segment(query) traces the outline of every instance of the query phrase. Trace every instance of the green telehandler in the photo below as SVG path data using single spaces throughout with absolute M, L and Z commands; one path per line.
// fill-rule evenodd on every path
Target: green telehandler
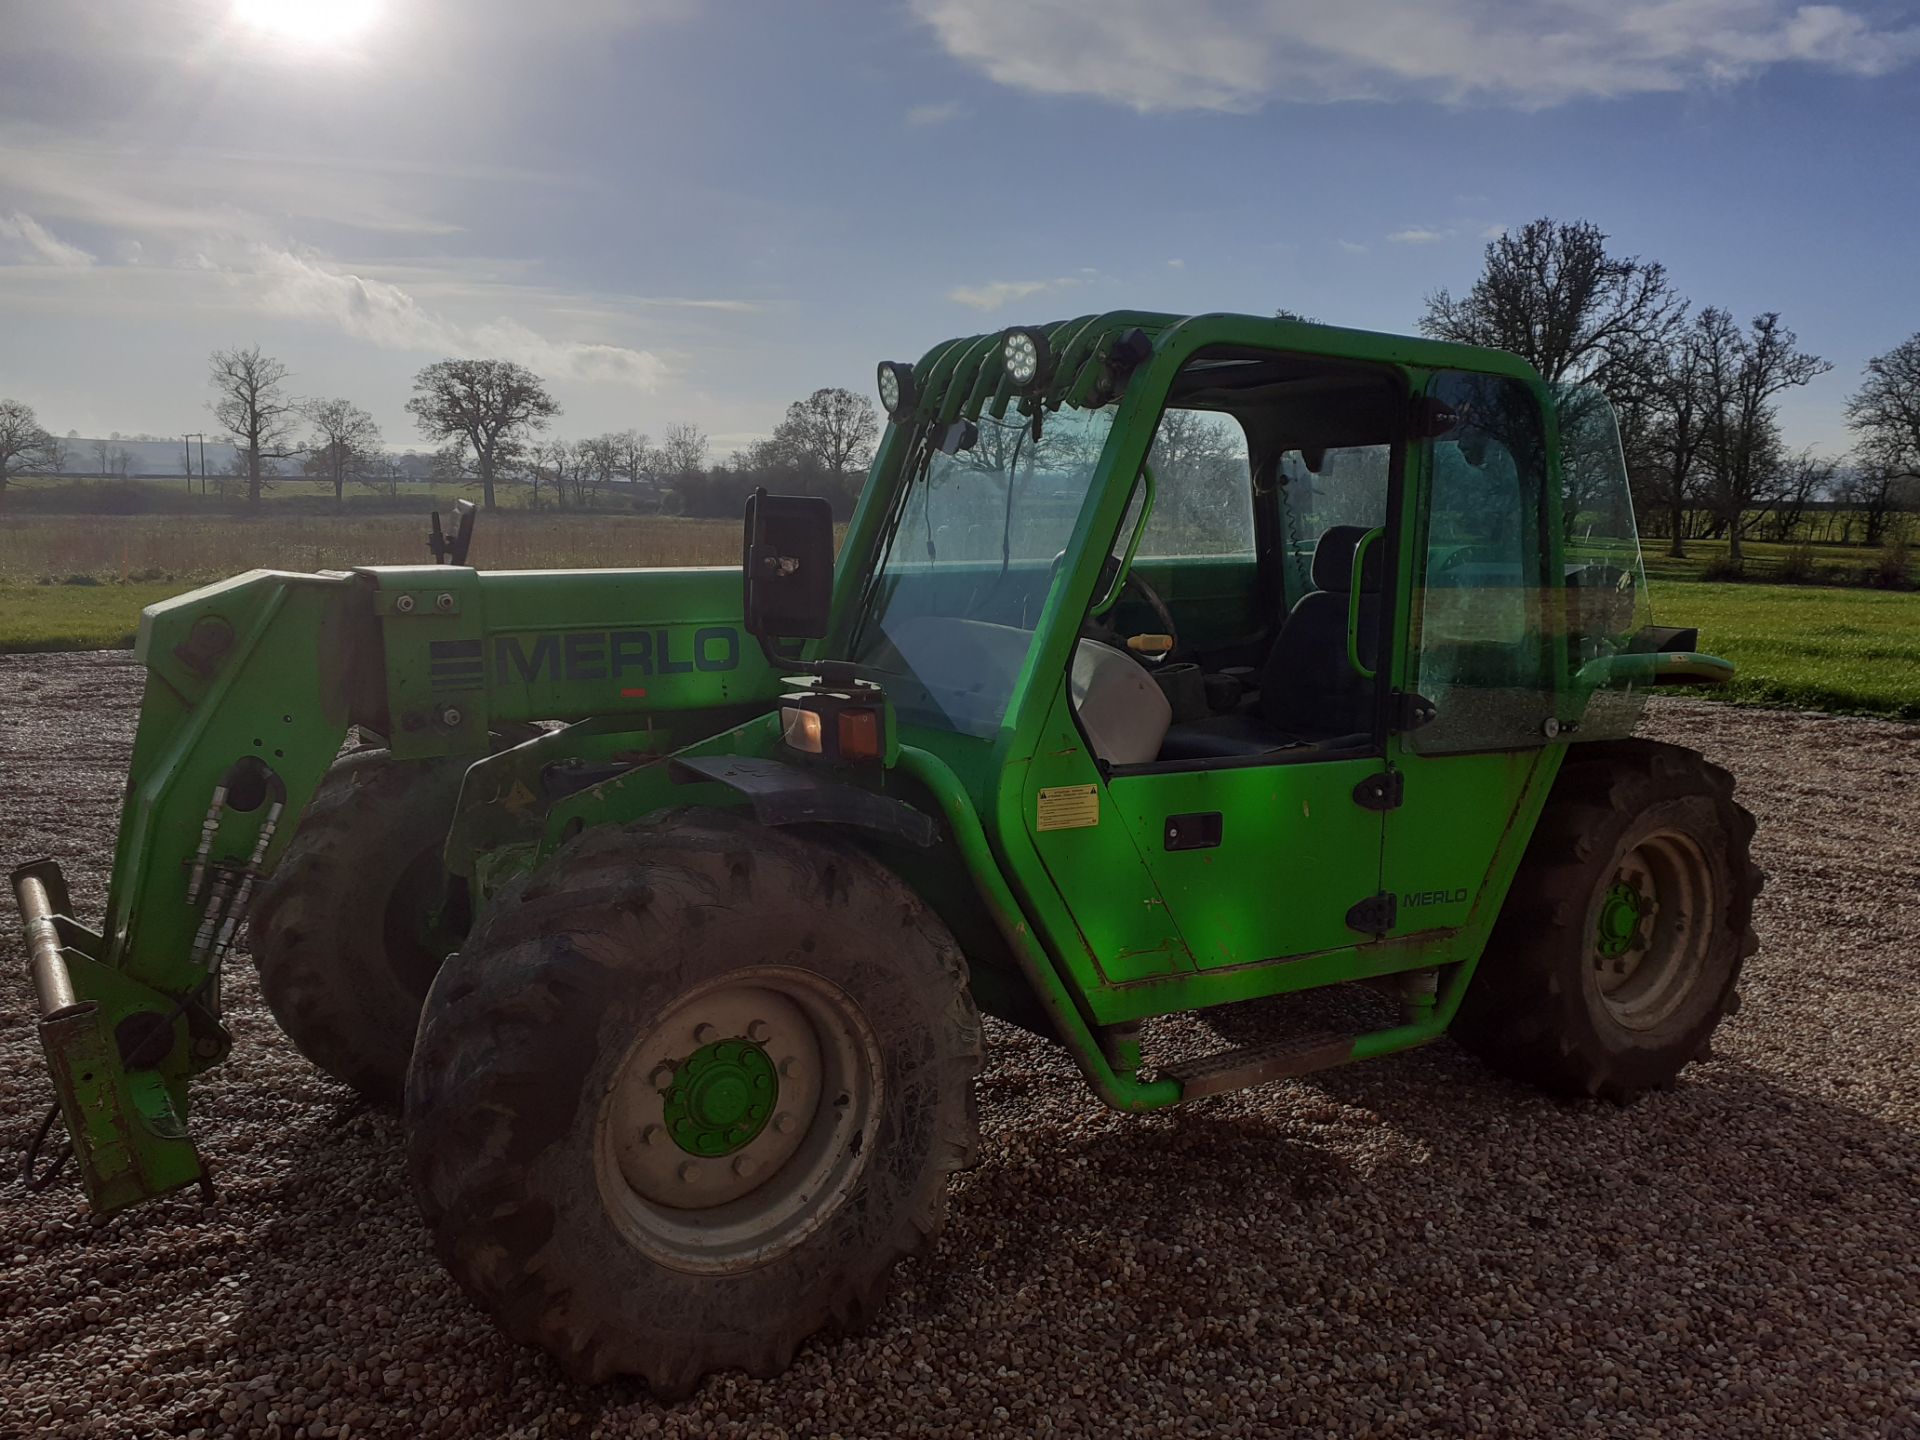
M 1727 679 L 1692 631 L 1652 625 L 1613 411 L 1591 390 L 1555 390 L 1506 353 L 1260 317 L 1116 312 L 954 340 L 877 372 L 887 429 L 843 538 L 823 500 L 758 493 L 747 503 L 742 568 L 483 573 L 465 564 L 473 516 L 432 539 L 435 563 L 303 575 L 256 571 L 147 609 L 137 643 L 147 677 L 103 924 L 81 924 L 50 861 L 14 873 L 58 1115 L 97 1213 L 208 1180 L 188 1130 L 190 1080 L 228 1054 L 221 985 L 232 954 L 250 953 L 268 1006 L 306 1057 L 371 1099 L 404 1104 L 407 1162 L 426 1226 L 448 1269 L 503 1330 L 589 1380 L 630 1373 L 675 1396 L 718 1368 L 777 1373 L 811 1334 L 872 1315 L 893 1265 L 941 1231 L 948 1177 L 974 1159 L 983 1011 L 1053 1039 L 1108 1106 L 1141 1113 L 1454 1037 L 1499 1070 L 1557 1093 L 1623 1102 L 1672 1082 L 1734 1006 L 1760 880 L 1730 776 L 1691 751 L 1631 738 L 1648 691 Z M 1359 986 L 1378 1018 L 1329 1030 L 1294 1023 L 1312 991 Z M 1222 1041 L 1212 1053 L 1163 1054 L 1145 1022 L 1197 1011 Z

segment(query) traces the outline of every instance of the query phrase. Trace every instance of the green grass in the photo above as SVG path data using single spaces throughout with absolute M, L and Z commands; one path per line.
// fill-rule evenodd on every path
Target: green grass
M 1818 543 L 1805 545 L 1749 540 L 1744 544 L 1743 567 L 1748 582 L 1766 583 L 1777 579 L 1797 557 L 1812 566 L 1811 578 L 1821 584 L 1872 585 L 1881 566 L 1883 551 L 1862 546 Z M 1666 540 L 1650 537 L 1643 542 L 1643 561 L 1648 576 L 1654 580 L 1701 580 L 1710 569 L 1727 565 L 1730 545 L 1724 540 L 1689 540 L 1683 559 L 1666 555 Z M 1913 579 L 1913 567 L 1909 565 L 1909 579 Z
M 133 645 L 141 609 L 180 592 L 182 585 L 164 582 L 96 586 L 40 585 L 0 579 L 0 653 L 11 653 L 124 648 Z
M 309 570 L 426 559 L 418 515 L 64 516 L 15 513 L 0 517 L 0 652 L 111 648 L 131 644 L 143 606 L 252 567 Z M 1735 661 L 1741 675 L 1717 695 L 1734 701 L 1920 719 L 1920 592 L 1654 579 L 1655 614 L 1662 624 L 1700 626 L 1702 648 Z M 488 569 L 608 567 L 738 563 L 738 522 L 600 514 L 581 517 L 511 513 L 480 518 L 472 559 Z M 99 584 L 60 584 L 75 575 Z
M 1734 661 L 1741 672 L 1728 687 L 1708 694 L 1742 703 L 1784 706 L 1920 720 L 1920 593 L 1777 585 L 1654 582 L 1652 586 L 1655 617 L 1663 625 L 1699 625 L 1702 649 Z

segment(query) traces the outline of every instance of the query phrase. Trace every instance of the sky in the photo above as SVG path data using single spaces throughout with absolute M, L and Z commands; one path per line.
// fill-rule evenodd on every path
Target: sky
M 1744 316 L 1772 309 L 1836 369 L 1783 406 L 1789 442 L 1837 454 L 1848 444 L 1842 409 L 1866 362 L 1920 329 L 1920 5 L 1686 0 L 711 0 L 0 0 L 0 394 L 28 402 L 57 434 L 210 430 L 206 358 L 214 348 L 255 343 L 287 364 L 299 396 L 344 396 L 372 411 L 392 446 L 421 445 L 403 408 L 418 368 L 449 355 L 498 355 L 535 368 L 564 406 L 558 435 L 698 424 L 718 458 L 771 432 L 789 402 L 824 384 L 870 392 L 876 360 L 917 358 L 942 338 L 1107 309 L 1301 311 L 1332 323 L 1410 333 L 1432 290 L 1470 286 L 1489 236 L 1543 214 L 1598 223 L 1615 251 L 1663 261 L 1683 294 Z

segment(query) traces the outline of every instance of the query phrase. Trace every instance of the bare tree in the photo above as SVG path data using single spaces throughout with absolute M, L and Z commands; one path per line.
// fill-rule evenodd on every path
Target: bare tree
M 844 477 L 867 468 L 879 427 L 875 405 L 864 395 L 838 387 L 818 389 L 805 399 L 792 403 L 772 438 L 796 457 L 808 459 L 829 476 Z
M 1608 254 L 1605 233 L 1587 221 L 1559 222 L 1544 217 L 1487 243 L 1482 273 L 1465 296 L 1455 299 L 1445 288 L 1430 296 L 1419 328 L 1433 338 L 1512 351 L 1528 360 L 1550 384 L 1593 383 L 1617 402 L 1641 385 L 1648 360 L 1675 334 L 1687 305 L 1671 288 L 1661 263 Z
M 699 473 L 706 465 L 708 438 L 696 425 L 678 424 L 668 428 L 663 437 L 662 444 L 654 456 L 656 468 L 664 478 L 681 479 Z
M 1857 466 L 1846 487 L 1846 498 L 1863 513 L 1868 546 L 1883 544 L 1890 516 L 1914 501 L 1913 496 L 1920 487 L 1920 332 L 1891 350 L 1868 361 L 1862 387 L 1847 401 L 1847 420 L 1856 437 Z
M 112 450 L 110 441 L 105 438 L 96 438 L 91 446 L 95 463 L 94 473 L 101 479 L 109 478 L 111 472 Z
M 611 485 L 615 476 L 621 473 L 625 442 L 620 435 L 609 433 L 579 442 L 575 451 L 577 492 L 582 505 L 594 504 L 601 490 Z
M 313 428 L 307 443 L 306 473 L 331 484 L 337 505 L 343 505 L 345 488 L 349 480 L 359 481 L 370 472 L 380 457 L 382 433 L 371 415 L 343 398 L 310 400 L 302 406 L 302 413 Z
M 377 493 L 396 495 L 400 493 L 400 484 L 407 476 L 400 463 L 391 454 L 379 453 L 371 458 L 362 469 L 358 477 L 361 484 Z
M 1728 538 L 1730 561 L 1741 564 L 1745 532 L 1777 504 L 1791 464 L 1780 442 L 1775 401 L 1786 390 L 1804 385 L 1832 368 L 1829 362 L 1799 349 L 1797 335 L 1782 326 L 1777 312 L 1763 312 L 1744 332 L 1724 309 L 1710 308 L 1699 313 L 1695 326 L 1702 390 L 1705 484 L 1703 499 Z
M 58 442 L 40 426 L 32 408 L 24 403 L 9 399 L 0 399 L 0 501 L 14 478 L 20 475 L 57 468 Z
M 291 427 L 298 414 L 298 404 L 286 394 L 287 367 L 265 354 L 256 346 L 215 351 L 210 360 L 210 380 L 216 392 L 212 412 L 233 437 L 246 483 L 247 504 L 257 505 L 261 497 L 264 477 L 274 469 L 269 463 L 298 453 L 290 444 Z
M 448 359 L 423 368 L 415 378 L 415 396 L 406 403 L 426 438 L 451 442 L 471 452 L 474 476 L 481 484 L 485 509 L 496 510 L 495 477 L 513 459 L 515 451 L 562 411 L 539 377 L 524 367 L 508 361 Z
M 557 505 L 564 510 L 580 502 L 580 447 L 564 439 L 554 439 L 533 447 L 528 455 L 525 468 L 536 506 L 541 485 L 546 484 L 551 490 Z
M 1630 419 L 1642 425 L 1629 444 L 1630 468 L 1639 482 L 1641 498 L 1664 510 L 1668 529 L 1668 555 L 1684 559 L 1690 517 L 1697 498 L 1705 436 L 1700 353 L 1695 326 L 1680 335 L 1658 352 L 1648 370 L 1648 383 L 1635 402 L 1623 408 L 1623 432 L 1629 432 Z
M 1771 508 L 1763 524 L 1763 532 L 1771 541 L 1786 542 L 1793 538 L 1814 502 L 1831 498 L 1836 492 L 1837 465 L 1831 460 L 1816 458 L 1809 449 L 1786 458 L 1778 468 Z
M 617 473 L 623 475 L 629 483 L 638 484 L 650 475 L 653 454 L 648 435 L 632 429 L 628 429 L 610 437 L 616 444 Z

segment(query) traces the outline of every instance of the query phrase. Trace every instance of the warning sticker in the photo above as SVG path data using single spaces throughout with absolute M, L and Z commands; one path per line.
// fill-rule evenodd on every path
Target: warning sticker
M 1096 785 L 1043 788 L 1038 793 L 1036 829 L 1040 831 L 1093 827 L 1099 824 L 1099 799 Z

